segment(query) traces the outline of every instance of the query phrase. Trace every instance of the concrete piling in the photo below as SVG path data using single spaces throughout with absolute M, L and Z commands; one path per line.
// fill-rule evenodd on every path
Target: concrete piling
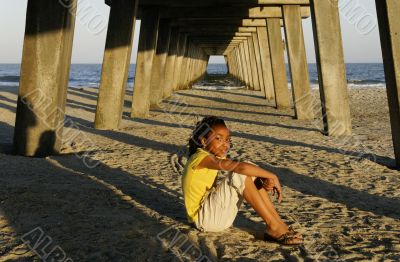
M 286 38 L 287 49 L 291 79 L 293 100 L 295 115 L 296 119 L 306 120 L 310 120 L 314 118 L 314 101 L 311 92 L 307 60 L 303 35 L 300 6 L 294 5 L 284 5 L 283 8 L 284 25 Z
M 154 56 L 151 75 L 150 96 L 150 106 L 159 106 L 159 102 L 163 99 L 163 84 L 165 81 L 165 73 L 167 57 L 169 48 L 171 32 L 171 28 L 170 24 L 168 20 L 161 20 L 160 22 L 158 38 L 156 48 L 156 52 Z
M 400 11 L 400 2 L 393 0 L 377 0 L 376 5 L 378 17 L 381 45 L 383 57 L 386 80 L 386 86 L 391 124 L 392 135 L 395 157 L 397 167 L 400 168 L 400 23 L 398 15 Z
M 148 116 L 150 105 L 150 91 L 151 85 L 153 60 L 155 55 L 159 23 L 159 11 L 157 7 L 145 9 L 141 22 L 140 36 L 137 57 L 135 79 L 132 106 L 131 117 L 138 117 L 143 118 Z
M 271 57 L 272 75 L 274 83 L 274 87 L 276 106 L 278 109 L 283 108 L 287 108 L 290 106 L 288 86 L 284 56 L 284 50 L 282 41 L 282 37 L 280 23 L 280 18 L 267 18 L 267 24 L 269 44 Z
M 110 15 L 102 70 L 94 125 L 96 129 L 109 130 L 118 129 L 121 121 L 123 110 L 125 94 L 128 77 L 136 19 L 136 15 L 138 7 L 138 1 L 123 0 L 121 1 L 113 1 L 110 8 Z
M 318 71 L 324 129 L 325 134 L 333 136 L 351 135 L 351 121 L 349 101 L 347 87 L 346 71 L 345 67 L 342 40 L 340 26 L 339 10 L 337 1 L 319 0 L 310 0 L 311 10 Z
M 16 154 L 35 157 L 44 157 L 59 152 L 62 144 L 62 132 L 64 125 L 65 108 L 70 67 L 75 23 L 75 17 L 77 0 L 64 1 L 62 6 L 58 1 L 46 0 L 39 1 L 28 1 L 25 33 L 21 69 L 20 84 L 19 88 L 14 136 L 14 146 Z

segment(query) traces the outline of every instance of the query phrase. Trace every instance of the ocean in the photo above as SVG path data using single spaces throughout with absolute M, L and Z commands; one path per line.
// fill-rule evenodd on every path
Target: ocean
M 379 63 L 350 63 L 346 65 L 348 84 L 349 88 L 363 88 L 378 87 L 385 88 L 385 79 L 384 75 L 383 64 Z M 100 79 L 101 69 L 101 64 L 72 64 L 69 83 L 69 87 L 98 87 Z M 20 64 L 0 64 L 0 86 L 18 86 L 19 84 Z M 225 64 L 210 64 L 208 67 L 208 74 L 227 74 L 227 68 Z M 318 88 L 318 78 L 316 64 L 309 64 L 310 81 L 313 88 Z M 128 88 L 133 88 L 134 81 L 135 65 L 131 64 L 128 80 Z M 290 81 L 290 76 L 288 67 L 287 65 L 288 80 Z

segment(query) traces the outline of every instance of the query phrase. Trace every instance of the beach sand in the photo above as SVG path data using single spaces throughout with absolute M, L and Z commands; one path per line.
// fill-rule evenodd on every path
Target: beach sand
M 321 134 L 322 120 L 302 121 L 293 119 L 293 110 L 277 110 L 263 98 L 261 93 L 245 90 L 182 90 L 153 110 L 147 119 L 129 119 L 129 113 L 132 91 L 127 91 L 124 116 L 121 129 L 113 131 L 100 131 L 93 128 L 97 96 L 97 90 L 92 88 L 69 88 L 66 116 L 70 124 L 63 132 L 71 138 L 64 142 L 61 155 L 39 159 L 11 155 L 17 87 L 0 87 L 0 261 L 41 261 L 40 257 L 57 254 L 77 261 L 192 261 L 200 257 L 216 261 L 316 261 L 320 260 L 379 261 L 400 261 L 400 172 L 393 169 L 394 158 L 385 88 L 353 89 L 349 90 L 352 114 L 353 134 L 350 138 L 334 138 Z M 284 201 L 276 207 L 284 218 L 305 236 L 305 245 L 296 247 L 286 247 L 260 240 L 264 226 L 263 222 L 247 204 L 243 205 L 232 228 L 220 233 L 201 233 L 186 223 L 181 190 L 181 173 L 186 160 L 185 145 L 195 123 L 205 115 L 218 115 L 225 119 L 232 133 L 233 147 L 232 155 L 254 162 L 262 167 L 275 172 L 280 178 L 284 191 Z M 36 246 L 40 237 L 47 240 Z M 315 97 L 319 97 L 318 90 L 313 90 Z

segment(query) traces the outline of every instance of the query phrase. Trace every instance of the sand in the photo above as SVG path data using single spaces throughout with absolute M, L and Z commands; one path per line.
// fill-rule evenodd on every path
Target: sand
M 192 261 L 200 258 L 215 261 L 317 261 L 321 260 L 338 261 L 400 261 L 400 172 L 393 169 L 394 159 L 386 95 L 386 90 L 377 88 L 349 90 L 354 134 L 349 138 L 333 138 L 321 134 L 321 121 L 300 121 L 293 119 L 293 110 L 276 110 L 257 92 L 245 90 L 183 90 L 162 104 L 160 108 L 153 108 L 148 119 L 128 119 L 132 91 L 127 91 L 124 118 L 121 129 L 113 131 L 99 131 L 92 127 L 98 90 L 91 88 L 69 89 L 66 114 L 71 124 L 63 132 L 73 139 L 64 141 L 61 155 L 39 159 L 10 155 L 15 117 L 16 87 L 0 87 L 0 261 L 38 261 L 42 258 L 57 256 L 75 261 Z M 264 225 L 262 221 L 248 205 L 243 205 L 232 228 L 220 233 L 201 233 L 186 223 L 180 183 L 181 173 L 186 160 L 185 145 L 193 126 L 203 115 L 217 115 L 225 118 L 232 132 L 234 147 L 231 155 L 250 160 L 278 175 L 284 188 L 284 202 L 276 206 L 284 218 L 305 236 L 305 244 L 297 247 L 286 247 L 260 240 Z M 318 91 L 314 90 L 314 96 L 319 97 Z

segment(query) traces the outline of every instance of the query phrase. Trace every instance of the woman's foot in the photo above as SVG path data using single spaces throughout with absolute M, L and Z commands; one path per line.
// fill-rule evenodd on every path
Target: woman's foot
M 264 240 L 274 241 L 279 243 L 282 244 L 289 245 L 293 245 L 302 244 L 303 240 L 301 234 L 295 231 L 292 227 L 288 226 L 284 224 L 274 228 L 271 227 L 267 229 L 264 233 Z
M 272 241 L 276 242 L 280 244 L 287 245 L 298 245 L 303 244 L 303 240 L 299 238 L 294 235 L 289 231 L 287 231 L 287 232 L 278 237 L 273 237 L 269 235 L 266 233 L 264 233 L 264 240 L 268 241 Z

